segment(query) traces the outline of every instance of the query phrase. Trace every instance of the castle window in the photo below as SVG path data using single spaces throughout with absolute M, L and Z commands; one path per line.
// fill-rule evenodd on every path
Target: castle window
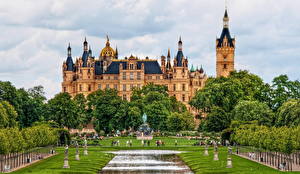
M 82 73 L 82 70 L 80 68 L 80 73 Z
M 88 73 L 90 73 L 90 69 L 88 69 Z
M 134 79 L 134 75 L 133 72 L 130 72 L 130 80 L 133 80 Z
M 159 80 L 160 78 L 160 76 L 156 76 L 156 80 Z
M 186 84 L 182 84 L 182 91 L 185 91 L 186 90 L 185 85 Z
M 91 91 L 91 85 L 88 85 L 88 91 Z
M 224 64 L 223 67 L 225 69 L 227 69 L 227 64 Z
M 137 72 L 137 80 L 141 80 L 141 72 Z
M 114 80 L 118 80 L 118 76 L 114 76 Z
M 123 84 L 123 91 L 126 91 L 126 84 Z
M 134 85 L 132 84 L 130 84 L 130 89 L 131 91 L 134 87 Z
M 66 87 L 63 87 L 63 91 L 66 92 L 67 92 L 66 89 Z
M 101 84 L 98 84 L 98 89 L 102 90 L 101 89 Z
M 107 79 L 110 80 L 110 76 L 107 76 Z
M 152 76 L 148 76 L 148 80 L 151 80 L 152 78 Z
M 114 89 L 118 90 L 116 89 L 118 89 L 118 85 L 116 84 L 114 84 Z
M 79 87 L 79 91 L 82 91 L 82 85 L 80 83 Z
M 134 68 L 133 64 L 130 64 L 130 70 L 133 70 Z
M 199 82 L 199 86 L 201 86 L 201 82 Z
M 173 84 L 173 91 L 176 91 L 176 84 Z
M 185 101 L 185 94 L 183 94 L 182 97 L 182 101 Z
M 110 88 L 108 83 L 107 85 L 106 83 L 106 89 L 109 89 Z
M 127 98 L 126 94 L 123 94 L 123 100 L 127 100 Z
M 137 86 L 140 90 L 141 86 L 139 83 Z
M 126 72 L 123 72 L 123 80 L 126 80 Z

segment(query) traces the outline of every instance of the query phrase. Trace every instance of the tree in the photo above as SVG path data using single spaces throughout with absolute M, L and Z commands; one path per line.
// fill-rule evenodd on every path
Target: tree
M 120 96 L 118 96 L 117 91 L 114 89 L 106 89 L 105 91 L 99 90 L 92 93 L 87 97 L 88 101 L 88 106 L 91 113 L 90 113 L 92 118 L 95 118 L 94 125 L 96 126 L 95 128 L 99 133 L 102 129 L 106 134 L 111 131 L 119 125 L 115 125 L 115 123 L 120 123 L 124 121 L 124 120 L 118 118 L 124 114 L 118 114 L 121 108 L 122 103 L 126 102 L 122 100 Z
M 128 109 L 128 116 L 126 121 L 128 125 L 128 127 L 132 128 L 133 130 L 137 130 L 139 126 L 143 123 L 142 118 L 142 113 L 140 109 L 136 106 L 130 106 Z
M 167 123 L 169 132 L 170 131 L 177 132 L 185 130 L 193 130 L 194 126 L 195 128 L 193 117 L 189 112 L 181 113 L 173 112 L 173 114 L 172 112 L 168 118 Z
M 278 126 L 283 126 L 294 127 L 300 125 L 300 100 L 292 99 L 284 103 L 278 110 L 276 124 Z
M 281 75 L 279 76 L 274 78 L 272 82 L 272 90 L 270 96 L 271 94 L 272 100 L 272 107 L 275 111 L 282 106 L 283 103 L 290 99 L 295 99 L 300 98 L 300 82 L 298 81 L 290 81 L 287 76 L 288 75 Z
M 6 114 L 4 115 L 7 115 L 7 121 L 8 121 L 6 126 L 3 127 L 16 127 L 17 125 L 17 120 L 16 122 L 18 115 L 13 106 L 8 103 L 7 101 L 2 101 L 1 103 L 0 101 L 0 105 L 2 105 L 2 106 L 5 110 Z M 1 123 L 0 126 L 1 128 Z
M 87 101 L 84 95 L 82 94 L 77 94 L 73 99 L 76 109 L 76 113 L 78 114 L 77 124 L 81 126 L 83 126 L 83 124 L 88 124 L 91 120 L 91 118 L 87 116 L 89 116 L 90 115 L 86 112 L 88 112 L 86 107 L 87 105 Z
M 71 96 L 67 93 L 60 93 L 56 95 L 55 96 L 55 97 L 50 100 L 49 100 L 47 108 L 48 110 L 48 120 L 52 120 L 58 123 L 60 127 L 74 128 L 78 128 L 80 124 L 79 124 L 78 120 L 79 118 L 79 114 L 76 113 L 76 106 L 74 102 L 71 98 Z
M 274 124 L 274 115 L 272 111 L 267 105 L 267 104 L 259 102 L 260 101 L 240 101 L 235 107 L 232 111 L 232 118 L 236 119 L 234 120 L 245 121 L 251 121 L 258 120 L 259 122 L 259 124 L 271 126 Z
M 225 112 L 222 108 L 218 107 L 214 107 L 210 110 L 212 111 L 207 115 L 207 117 L 205 121 L 205 125 L 206 131 L 215 132 L 219 132 L 226 128 L 230 125 L 230 121 L 229 114 Z

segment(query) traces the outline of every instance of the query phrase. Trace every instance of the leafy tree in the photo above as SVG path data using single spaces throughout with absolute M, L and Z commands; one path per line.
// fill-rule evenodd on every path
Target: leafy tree
M 274 115 L 272 111 L 268 106 L 267 104 L 256 101 L 240 101 L 235 107 L 232 111 L 232 116 L 235 120 L 244 121 L 253 121 L 258 120 L 260 125 L 261 124 L 271 126 L 274 124 Z
M 276 124 L 278 126 L 285 126 L 292 127 L 300 125 L 300 100 L 292 99 L 284 103 L 278 110 Z
M 230 125 L 230 121 L 229 114 L 222 109 L 223 108 L 218 107 L 214 107 L 210 110 L 212 111 L 207 115 L 207 117 L 205 121 L 205 125 L 206 131 L 215 132 L 219 132 L 226 128 Z
M 81 126 L 83 126 L 83 124 L 88 124 L 91 120 L 92 119 L 88 117 L 89 115 L 88 116 L 86 105 L 87 107 L 87 100 L 83 94 L 77 94 L 73 99 L 74 102 L 76 107 L 76 112 L 78 115 L 77 124 Z
M 180 132 L 178 131 L 187 130 L 193 130 L 195 126 L 194 121 L 193 114 L 192 116 L 189 112 L 181 113 L 173 112 L 168 118 L 167 122 L 168 128 L 169 131 Z
M 282 105 L 284 103 L 290 99 L 296 99 L 300 98 L 300 82 L 296 80 L 297 81 L 292 81 L 288 79 L 287 75 L 281 75 L 277 77 L 276 77 L 273 79 L 271 87 L 273 89 L 270 91 L 271 101 L 271 106 L 274 111 L 277 111 Z
M 76 106 L 74 102 L 71 98 L 71 96 L 67 93 L 60 93 L 56 95 L 55 96 L 55 97 L 50 100 L 49 100 L 47 108 L 48 110 L 48 120 L 52 120 L 58 123 L 60 127 L 74 128 L 78 128 L 80 125 L 78 121 L 79 117 L 79 114 L 76 113 Z
M 126 121 L 128 125 L 128 127 L 132 128 L 133 130 L 137 130 L 139 126 L 143 123 L 142 118 L 142 113 L 140 109 L 136 106 L 130 106 L 128 109 L 128 116 Z
M 11 105 L 6 101 L 2 101 L 1 103 L 0 101 L 0 105 L 2 105 L 2 106 L 5 110 L 7 117 L 8 122 L 6 126 L 3 127 L 16 127 L 17 125 L 17 120 L 16 122 L 18 115 L 13 106 Z M 1 123 L 0 126 L 1 128 Z
M 91 111 L 91 117 L 95 118 L 94 125 L 96 126 L 95 128 L 99 133 L 102 129 L 106 133 L 111 132 L 109 131 L 115 130 L 114 129 L 116 125 L 112 123 L 121 122 L 125 120 L 120 120 L 118 119 L 120 115 L 117 115 L 120 109 L 123 102 L 126 102 L 122 100 L 120 96 L 118 96 L 117 91 L 113 89 L 106 89 L 105 91 L 99 90 L 90 94 L 87 99 L 89 108 Z
M 0 103 L 0 129 L 3 128 L 4 128 L 8 127 L 9 123 L 8 115 L 5 107 Z

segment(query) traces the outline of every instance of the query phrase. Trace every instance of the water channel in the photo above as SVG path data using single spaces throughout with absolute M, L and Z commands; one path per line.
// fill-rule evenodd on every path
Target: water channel
M 100 173 L 103 174 L 158 174 L 194 174 L 181 160 L 176 154 L 180 153 L 180 151 L 158 150 L 123 150 L 121 151 L 117 151 L 109 152 L 116 155 L 102 170 Z

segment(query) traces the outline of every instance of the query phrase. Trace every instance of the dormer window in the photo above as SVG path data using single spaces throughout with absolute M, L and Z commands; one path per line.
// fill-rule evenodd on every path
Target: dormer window
M 134 69 L 134 65 L 132 64 L 130 64 L 130 70 L 133 70 Z

